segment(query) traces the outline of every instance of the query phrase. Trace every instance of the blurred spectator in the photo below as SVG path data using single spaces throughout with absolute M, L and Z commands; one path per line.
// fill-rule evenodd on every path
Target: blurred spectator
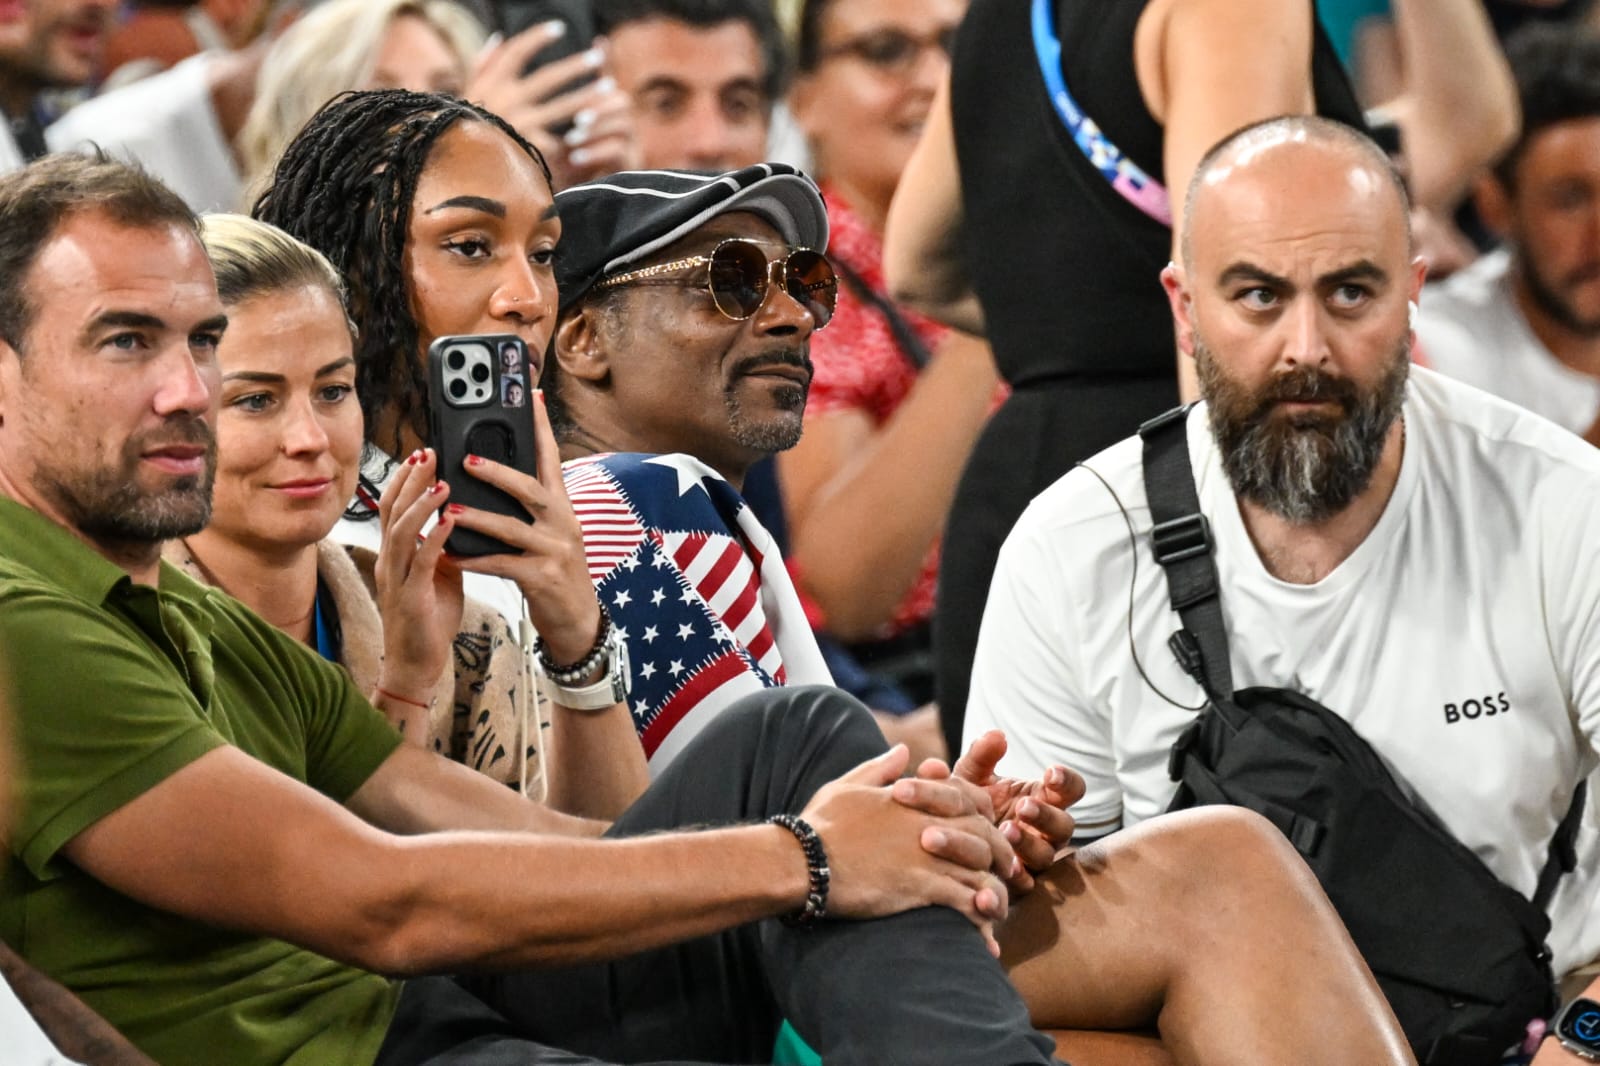
M 236 143 L 248 187 L 254 191 L 264 181 L 287 143 L 326 101 L 348 89 L 393 88 L 460 94 L 466 89 L 468 70 L 485 40 L 484 29 L 466 9 L 451 0 L 328 0 L 289 27 L 267 52 L 256 81 L 253 103 Z
M 44 129 L 54 117 L 43 96 L 51 90 L 74 89 L 87 85 L 99 70 L 117 4 L 115 0 L 26 0 L 19 19 L 8 19 L 0 32 L 0 109 L 6 120 L 0 131 L 0 172 L 8 171 L 47 152 Z
M 987 344 L 896 305 L 887 295 L 882 262 L 882 230 L 892 197 L 948 66 L 948 45 L 965 9 L 965 0 L 811 0 L 802 6 L 797 37 L 798 75 L 789 101 L 810 145 L 831 222 L 830 254 L 841 280 L 836 318 L 810 342 L 815 369 L 801 442 L 778 460 L 791 536 L 791 559 L 801 586 L 819 606 L 827 631 L 847 642 L 865 666 L 898 682 L 919 704 L 932 700 L 933 678 L 930 625 L 938 566 L 937 542 L 963 464 L 994 400 L 998 379 Z
M 271 4 L 268 0 L 136 0 L 108 41 L 102 68 L 107 72 L 99 90 L 104 92 L 171 67 L 196 53 L 244 47 L 263 30 Z
M 605 77 L 568 92 L 558 91 L 578 76 L 603 67 L 603 53 L 595 48 L 524 74 L 529 58 L 560 36 L 560 26 L 537 25 L 485 52 L 482 24 L 454 0 L 328 0 L 290 26 L 271 46 L 196 56 L 167 71 L 81 105 L 49 131 L 51 147 L 66 151 L 90 142 L 134 159 L 174 188 L 197 210 L 233 209 L 249 198 L 245 191 L 262 179 L 289 138 L 331 97 L 349 89 L 395 87 L 460 94 L 503 116 L 542 149 L 561 182 L 616 169 L 632 160 L 634 147 L 626 97 Z M 587 115 L 565 139 L 553 131 L 583 114 Z
M 1600 444 L 1600 31 L 1530 25 L 1511 43 L 1509 52 L 1525 116 L 1523 134 L 1502 161 L 1478 184 L 1476 201 L 1480 217 L 1505 239 L 1505 246 L 1441 284 L 1427 287 L 1420 303 L 1418 335 L 1426 360 L 1437 369 L 1533 410 Z
M 785 74 L 785 48 L 769 0 L 595 0 L 596 28 L 607 39 L 612 72 L 632 103 L 642 167 L 728 171 L 766 160 L 773 107 L 781 95 Z

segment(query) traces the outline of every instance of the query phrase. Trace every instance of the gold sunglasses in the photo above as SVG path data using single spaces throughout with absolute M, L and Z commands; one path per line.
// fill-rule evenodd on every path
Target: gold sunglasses
M 770 259 L 757 243 L 744 238 L 728 238 L 719 243 L 710 254 L 689 257 L 615 275 L 593 285 L 596 291 L 635 285 L 676 285 L 692 287 L 700 283 L 698 276 L 661 277 L 672 272 L 705 266 L 708 272 L 704 284 L 718 310 L 729 319 L 742 321 L 751 318 L 764 303 L 770 285 L 775 283 L 811 314 L 819 330 L 832 318 L 837 298 L 838 281 L 833 268 L 823 253 L 808 249 L 794 249 L 781 258 Z

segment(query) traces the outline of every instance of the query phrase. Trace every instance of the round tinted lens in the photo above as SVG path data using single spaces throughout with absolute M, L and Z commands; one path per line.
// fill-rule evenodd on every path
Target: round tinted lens
M 807 308 L 819 329 L 829 323 L 836 304 L 838 281 L 832 266 L 824 255 L 815 251 L 801 249 L 791 253 L 786 264 L 786 287 L 791 297 Z
M 746 319 L 755 314 L 763 302 L 767 283 L 767 258 L 760 248 L 746 241 L 730 240 L 718 246 L 713 253 L 709 266 L 709 287 L 715 304 L 722 313 L 733 319 Z

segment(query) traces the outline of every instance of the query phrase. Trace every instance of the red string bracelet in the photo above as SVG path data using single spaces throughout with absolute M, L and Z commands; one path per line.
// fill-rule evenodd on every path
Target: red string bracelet
M 380 686 L 375 689 L 377 695 L 417 707 L 424 710 L 431 710 L 434 702 L 423 703 L 390 691 Z

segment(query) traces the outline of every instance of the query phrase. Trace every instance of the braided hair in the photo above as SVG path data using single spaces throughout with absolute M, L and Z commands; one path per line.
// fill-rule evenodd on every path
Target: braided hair
M 428 430 L 427 390 L 409 281 L 403 270 L 405 246 L 417 184 L 438 138 L 457 122 L 485 122 L 502 131 L 528 154 L 550 184 L 551 174 L 541 153 L 502 118 L 476 105 L 451 96 L 398 90 L 343 92 L 317 112 L 286 147 L 267 186 L 253 205 L 252 216 L 278 227 L 324 254 L 344 276 L 349 289 L 349 312 L 359 331 L 356 349 L 356 386 L 369 441 L 398 455 L 406 428 L 425 441 Z M 379 413 L 391 410 L 396 414 L 394 441 L 373 441 Z

